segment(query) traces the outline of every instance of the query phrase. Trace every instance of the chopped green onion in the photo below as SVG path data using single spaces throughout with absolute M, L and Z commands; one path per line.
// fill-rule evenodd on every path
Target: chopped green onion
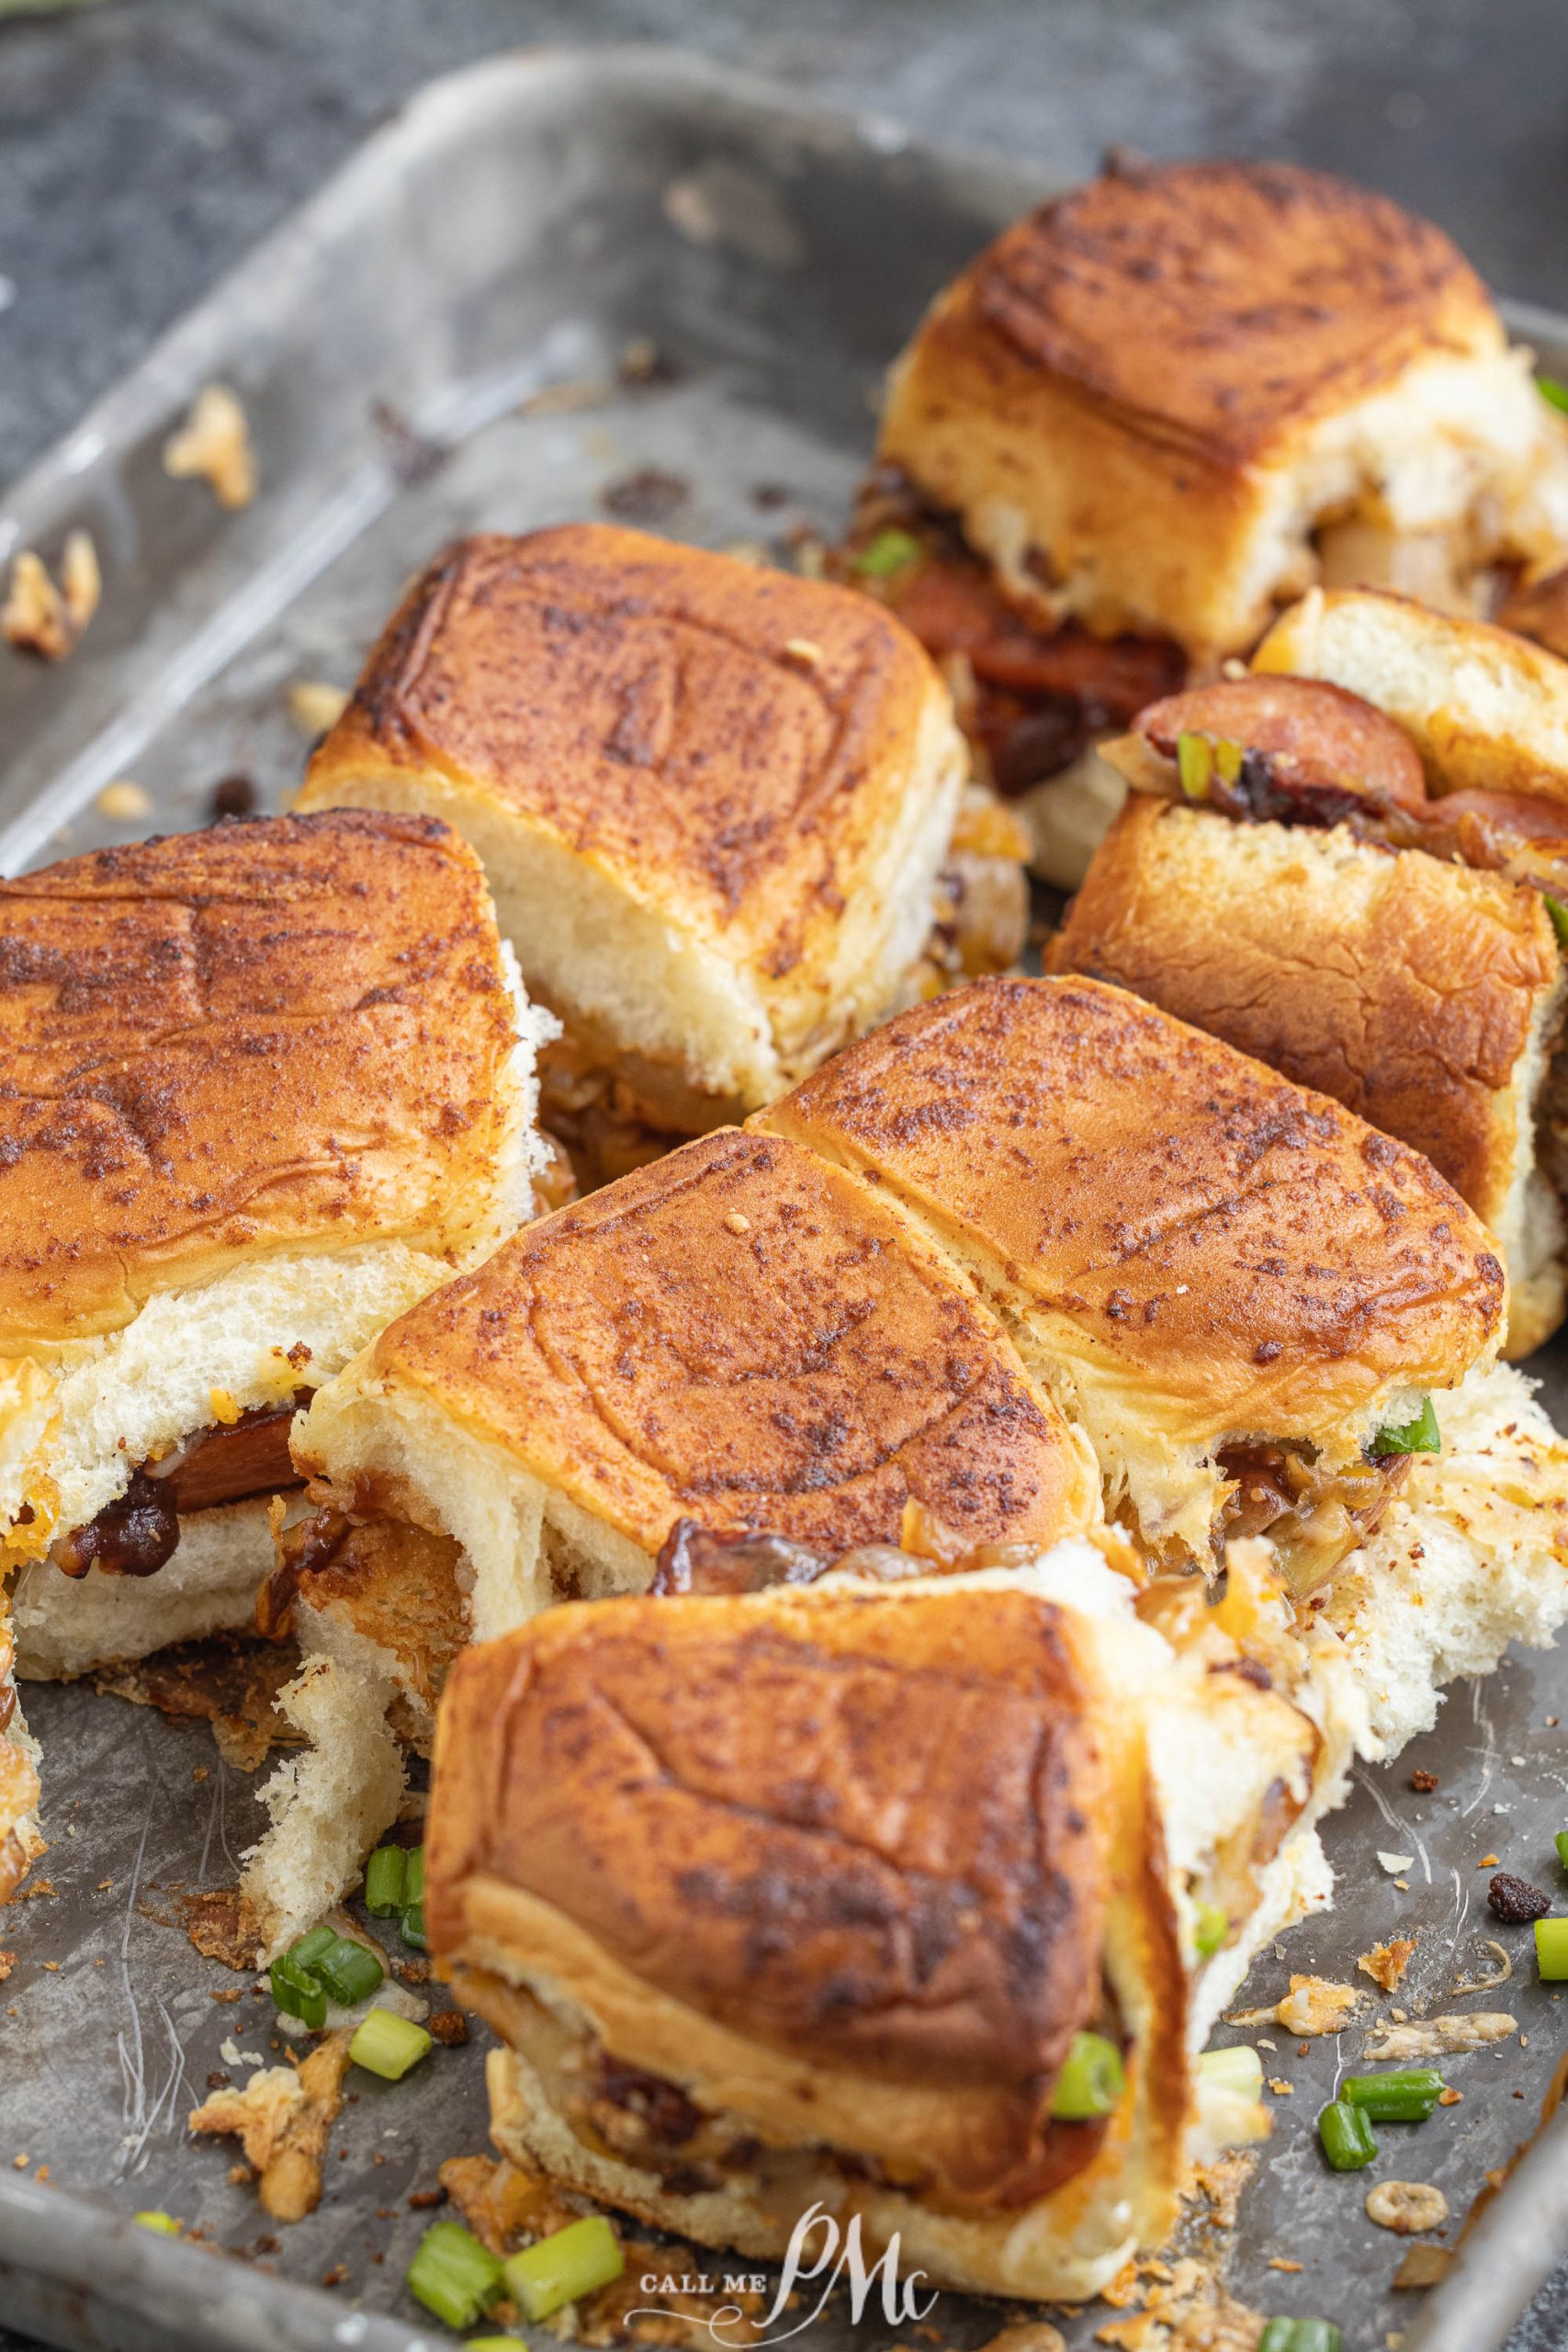
M 423 1902 L 425 1889 L 424 1848 L 421 1845 L 406 1849 L 402 1903 L 405 1907 Z
M 1538 390 L 1549 403 L 1559 410 L 1568 411 L 1568 386 L 1549 376 L 1538 375 L 1535 379 Z
M 519 2348 L 525 2346 L 525 2339 L 513 2335 L 497 2335 L 466 2338 L 464 2352 L 519 2352 Z
M 1343 2336 L 1337 2324 L 1317 2318 L 1294 2319 L 1276 2317 L 1269 2322 L 1258 2344 L 1257 2352 L 1343 2352 Z
M 1560 1863 L 1564 1870 L 1568 1870 L 1568 1831 L 1556 1833 L 1554 1841 Z
M 1124 2075 L 1121 2054 L 1115 2044 L 1101 2035 L 1082 2031 L 1076 2034 L 1055 2086 L 1050 2113 L 1058 2120 L 1083 2120 L 1109 2114 L 1115 2109 L 1124 2088 Z
M 296 1965 L 291 1950 L 272 1962 L 269 1973 L 270 1989 L 275 2004 L 281 2013 L 298 2018 L 310 2029 L 319 2029 L 326 2024 L 326 1994 L 313 1977 Z
M 1261 2098 L 1263 2078 L 1261 2059 L 1257 2050 L 1250 2045 L 1240 2044 L 1205 2052 L 1199 2060 L 1199 2077 L 1201 2084 L 1255 2099 Z
M 432 2037 L 423 2027 L 379 2007 L 372 2008 L 357 2028 L 348 2047 L 351 2061 L 389 2080 L 399 2080 L 427 2054 L 432 2046 Z
M 1378 2153 L 1377 2143 L 1365 2109 L 1337 2098 L 1319 2111 L 1318 2132 L 1328 2163 L 1337 2172 L 1360 2169 L 1372 2161 Z
M 475 2235 L 456 2222 L 442 2222 L 426 2230 L 405 2278 L 410 2292 L 447 2326 L 458 2329 L 470 2325 L 483 2309 L 498 2299 L 503 2285 L 502 2263 Z
M 386 1973 L 379 1959 L 365 1946 L 350 1939 L 335 1938 L 333 1947 L 312 1964 L 311 1973 L 333 2000 L 345 2007 L 354 2007 L 372 1996 L 382 1984 Z
M 504 2284 L 513 2299 L 523 2306 L 530 2321 L 539 2323 L 568 2303 L 620 2277 L 626 2265 L 622 2249 L 608 2221 L 602 2215 L 588 2215 L 509 2257 L 503 2267 Z
M 178 2220 L 167 2212 L 156 2210 L 144 2210 L 134 2214 L 133 2219 L 136 2224 L 161 2234 L 178 2235 L 182 2226 Z
M 1568 1980 L 1568 1917 L 1537 1918 L 1534 1928 L 1539 1976 L 1545 1981 Z
M 1403 1425 L 1383 1427 L 1377 1431 L 1371 1442 L 1371 1453 L 1377 1457 L 1420 1453 L 1438 1453 L 1441 1449 L 1440 1434 L 1430 1395 L 1423 1398 L 1420 1410 L 1411 1421 Z
M 1224 1906 L 1210 1903 L 1198 1905 L 1194 1925 L 1194 1947 L 1198 1957 L 1207 1959 L 1224 1944 L 1230 1930 L 1229 1916 Z
M 385 1917 L 400 1914 L 405 1905 L 406 1849 L 394 1844 L 377 1849 L 369 1857 L 366 1871 L 365 1901 L 367 1909 L 373 1917 Z
M 1355 2075 L 1345 2078 L 1339 2086 L 1338 2098 L 1363 2111 L 1371 2122 L 1426 2120 L 1432 2113 L 1446 2085 L 1439 2073 L 1428 2068 L 1390 2072 L 1383 2075 Z
M 1214 764 L 1213 749 L 1207 738 L 1195 733 L 1183 731 L 1178 735 L 1177 751 L 1179 775 L 1182 790 L 1187 797 L 1200 801 L 1206 797 Z
M 1543 893 L 1545 906 L 1560 944 L 1568 945 L 1568 907 L 1550 894 Z
M 297 1969 L 310 1972 L 316 1961 L 332 1948 L 338 1939 L 332 1928 L 321 1925 L 309 1931 L 288 1948 L 283 1957 Z
M 1247 754 L 1245 745 L 1230 739 L 1217 738 L 1213 741 L 1213 764 L 1222 781 L 1229 786 L 1238 783 Z
M 877 578 L 886 578 L 919 560 L 923 552 L 920 542 L 909 532 L 895 527 L 887 527 L 879 532 L 854 560 L 854 569 L 862 574 Z
M 400 1932 L 404 1943 L 421 1951 L 428 1950 L 423 1903 L 420 1902 L 406 1908 L 401 1917 Z

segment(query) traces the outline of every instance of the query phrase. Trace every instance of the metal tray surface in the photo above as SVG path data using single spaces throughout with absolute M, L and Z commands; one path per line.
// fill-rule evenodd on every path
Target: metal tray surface
M 298 780 L 305 748 L 286 695 L 300 680 L 348 684 L 403 578 L 452 534 L 620 511 L 704 543 L 759 542 L 776 554 L 798 526 L 834 531 L 867 449 L 878 377 L 927 298 L 998 224 L 1043 192 L 1032 168 L 916 146 L 885 121 L 837 116 L 705 64 L 637 51 L 505 58 L 433 85 L 163 344 L 5 503 L 0 560 L 27 544 L 55 559 L 68 526 L 92 530 L 106 576 L 103 605 L 76 656 L 55 671 L 0 660 L 0 867 L 145 832 L 93 807 L 105 784 L 134 779 L 165 831 L 206 822 L 216 781 L 243 773 L 272 808 Z M 78 1688 L 32 1689 L 28 1712 L 46 1747 L 47 1885 L 0 1920 L 17 1959 L 0 2003 L 0 2322 L 84 2352 L 351 2346 L 400 2352 L 447 2341 L 401 2293 L 401 2276 L 429 2214 L 407 2207 L 446 2156 L 485 2148 L 481 2035 L 392 2087 L 357 2075 L 331 2154 L 321 2207 L 273 2249 L 252 2192 L 228 2183 L 233 2143 L 192 2143 L 183 2123 L 231 2041 L 271 2062 L 269 2001 L 216 2002 L 241 1980 L 193 1952 L 181 1926 L 181 1894 L 227 1882 L 260 1824 L 253 1782 L 221 1764 L 206 1732 Z M 1501 1930 L 1518 1972 L 1502 1991 L 1452 1996 L 1484 1963 L 1486 1853 L 1555 1888 L 1552 1834 L 1568 1820 L 1567 1681 L 1559 1656 L 1529 1654 L 1449 1696 L 1437 1729 L 1387 1770 L 1366 1774 L 1326 1837 L 1340 1879 L 1338 1907 L 1263 1954 L 1248 1998 L 1275 1998 L 1293 1971 L 1354 1977 L 1357 1954 L 1395 1932 L 1421 1931 L 1401 2006 L 1511 2007 L 1525 2039 L 1449 2064 L 1466 2098 L 1407 2142 L 1391 2128 L 1379 2170 L 1437 2180 L 1460 2222 L 1483 2177 L 1529 2135 L 1563 2042 L 1561 1995 L 1534 1984 L 1528 1933 Z M 1403 2244 L 1365 2221 L 1363 2182 L 1325 2173 L 1313 2120 L 1363 2035 L 1298 2046 L 1276 2030 L 1266 2064 L 1292 2086 L 1226 2241 L 1231 2291 L 1260 2310 L 1337 2317 L 1356 2352 L 1403 2328 L 1406 2352 L 1487 2352 L 1568 2246 L 1568 2141 L 1550 2133 L 1444 2288 L 1425 2298 L 1390 2289 Z M 263 492 L 242 515 L 161 471 L 160 445 L 205 382 L 233 384 L 252 420 Z M 954 2352 L 984 2343 L 1009 2310 L 944 2294 L 931 2323 Z M 836 2304 L 810 2330 L 827 2346 L 897 2341 L 873 2305 L 857 2329 Z M 137 2230 L 130 2214 L 165 2208 L 249 2264 Z M 1521 311 L 1515 322 L 1568 375 L 1568 322 Z M 621 383 L 617 357 L 640 336 L 670 364 L 650 384 Z M 1054 2314 L 1070 2346 L 1087 2346 L 1109 2313 Z M 1568 1412 L 1568 1355 L 1544 1365 L 1549 1400 Z M 1407 1894 L 1376 1860 L 1377 1849 L 1412 1856 Z M 1436 1793 L 1411 1793 L 1414 1766 L 1440 1775 Z

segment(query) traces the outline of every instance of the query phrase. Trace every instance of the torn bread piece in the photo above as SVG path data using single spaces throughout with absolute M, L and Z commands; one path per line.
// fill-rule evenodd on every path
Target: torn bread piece
M 353 701 L 312 758 L 300 807 L 354 804 L 426 810 L 447 820 L 476 846 L 529 989 L 560 1015 L 567 1034 L 547 1058 L 547 1120 L 571 1148 L 583 1182 L 598 1182 L 770 1100 L 892 1006 L 920 994 L 948 969 L 998 969 L 1016 961 L 1028 908 L 1017 857 L 954 840 L 968 763 L 942 678 L 898 621 L 844 590 L 607 525 L 569 525 L 513 538 L 494 535 L 459 541 L 417 580 L 370 658 Z
M 874 478 L 848 559 L 943 661 L 964 665 L 978 689 L 973 729 L 1001 789 L 1025 795 L 1043 872 L 1067 888 L 1080 879 L 1083 841 L 1116 809 L 1120 781 L 1092 759 L 1092 740 L 1147 701 L 1254 644 L 1279 608 L 1314 583 L 1374 582 L 1484 616 L 1511 580 L 1547 571 L 1568 552 L 1568 433 L 1532 383 L 1530 354 L 1512 348 L 1487 290 L 1442 232 L 1381 196 L 1297 165 L 1220 160 L 1119 169 L 1049 202 L 1009 229 L 938 298 L 890 376 Z
M 287 1441 L 297 1407 L 400 1311 L 492 1247 L 529 1215 L 541 1148 L 535 1125 L 534 1052 L 550 1023 L 527 1005 L 497 931 L 478 860 L 456 835 L 432 819 L 350 812 L 234 824 L 72 859 L 0 886 L 0 1561 L 13 1572 L 13 1626 L 22 1674 L 64 1678 L 185 1638 L 246 1623 L 275 1556 L 266 1517 L 272 1497 L 299 1484 Z
M 758 1121 L 878 1180 L 960 1263 L 1008 1326 L 1032 1374 L 1095 1442 L 1111 1512 L 1162 1566 L 1213 1570 L 1235 1536 L 1266 1540 L 1306 1630 L 1321 1623 L 1339 1644 L 1371 1710 L 1367 1751 L 1391 1752 L 1432 1715 L 1438 1681 L 1494 1661 L 1509 1637 L 1542 1643 L 1568 1614 L 1568 1450 L 1532 1402 L 1530 1384 L 1494 1361 L 1506 1310 L 1506 1279 L 1488 1234 L 1426 1160 L 1341 1109 L 1121 990 L 1090 980 L 987 981 L 900 1018 L 851 1049 Z
M 1313 1819 L 1321 1735 L 1288 1698 L 1231 1670 L 1206 1639 L 1184 1652 L 1135 1617 L 1132 1586 L 1079 1541 L 1027 1567 L 880 1585 L 851 1573 L 739 1598 L 634 1599 L 562 1608 L 458 1659 L 443 1701 L 426 1845 L 426 1922 L 434 1954 L 503 2041 L 489 2066 L 493 2137 L 512 2161 L 697 2243 L 774 2257 L 808 2206 L 859 2222 L 872 2253 L 893 2237 L 932 2284 L 1010 2295 L 1083 2298 L 1170 2231 L 1190 2152 L 1220 2131 L 1260 2138 L 1269 2118 L 1246 2097 L 1217 2114 L 1196 2058 L 1248 1951 L 1323 1883 Z
M 1512 1283 L 1508 1354 L 1521 1357 L 1547 1338 L 1564 1314 L 1568 1093 L 1560 1066 L 1564 995 L 1560 934 L 1568 914 L 1568 665 L 1503 630 L 1449 617 L 1390 594 L 1314 594 L 1275 626 L 1256 657 L 1255 673 L 1161 699 L 1103 752 L 1136 788 L 1050 948 L 1049 968 L 1111 978 L 1343 1102 L 1377 1126 L 1423 1150 L 1500 1238 Z
M 964 1281 L 897 1212 L 853 1177 L 786 1142 L 722 1130 L 547 1218 L 392 1326 L 317 1396 L 295 1432 L 295 1460 L 311 1477 L 315 1512 L 285 1538 L 284 1561 L 264 1600 L 269 1627 L 290 1623 L 303 1650 L 396 1694 L 393 1724 L 414 1747 L 429 1747 L 435 1696 L 455 1653 L 563 1600 L 643 1590 L 679 1521 L 772 1532 L 838 1553 L 863 1543 L 897 1541 L 910 1504 L 963 1544 L 1040 1542 L 1100 1523 L 1098 1474 L 1087 1443 L 1026 1375 L 1009 1340 Z M 253 1862 L 245 1882 L 258 1915 L 298 1917 L 296 1897 L 278 1900 L 288 1822 Z

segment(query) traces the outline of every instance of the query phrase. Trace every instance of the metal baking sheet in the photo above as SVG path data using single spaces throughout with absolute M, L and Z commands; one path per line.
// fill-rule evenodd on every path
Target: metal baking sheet
M 207 821 L 218 781 L 243 775 L 270 808 L 297 783 L 307 744 L 287 706 L 292 684 L 348 684 L 405 575 L 454 533 L 612 513 L 701 542 L 787 554 L 793 532 L 835 532 L 868 447 L 878 377 L 927 298 L 998 224 L 1043 192 L 1035 170 L 916 145 L 886 121 L 834 116 L 751 81 L 660 51 L 507 57 L 432 85 L 151 356 L 0 510 L 0 560 L 27 544 L 55 559 L 69 526 L 91 529 L 104 567 L 104 605 L 73 660 L 53 670 L 0 659 L 0 866 L 15 871 L 65 851 Z M 408 2206 L 446 2156 L 485 2148 L 480 2046 L 441 2052 L 400 2087 L 358 2078 L 332 2149 L 321 2209 L 276 2243 L 250 2192 L 228 2183 L 232 2143 L 191 2142 L 183 2123 L 230 2046 L 270 2060 L 270 2005 L 190 1949 L 181 1899 L 227 1881 L 259 1825 L 254 1781 L 221 1763 L 206 1731 L 79 1688 L 32 1690 L 28 1711 L 45 1745 L 47 1856 L 0 1933 L 16 1960 L 0 1996 L 0 2323 L 94 2352 L 355 2346 L 388 2352 L 446 2341 L 401 2294 L 401 2276 L 429 2213 Z M 1530 1653 L 1448 1698 L 1438 1729 L 1388 1770 L 1365 1774 L 1326 1838 L 1341 1880 L 1338 1907 L 1262 1956 L 1251 1997 L 1273 1998 L 1294 1970 L 1344 1977 L 1372 1941 L 1420 1928 L 1403 2007 L 1511 2007 L 1525 2038 L 1450 2064 L 1465 2098 L 1407 2144 L 1391 2129 L 1382 2167 L 1437 2181 L 1460 2222 L 1483 2177 L 1530 2133 L 1563 2041 L 1560 1995 L 1533 1984 L 1528 1935 L 1498 1929 L 1518 1969 L 1502 1991 L 1452 1996 L 1484 1963 L 1486 1852 L 1557 1888 L 1551 1834 L 1568 1821 L 1567 1679 L 1558 1657 Z M 1291 2086 L 1231 2233 L 1209 2233 L 1243 2303 L 1340 2318 L 1354 2352 L 1403 2328 L 1406 2352 L 1482 2352 L 1497 2343 L 1568 2239 L 1562 2143 L 1499 2203 L 1475 2260 L 1427 2299 L 1390 2288 L 1403 2245 L 1363 2218 L 1364 2183 L 1328 2176 L 1315 2153 L 1314 2112 L 1363 2037 L 1297 2046 L 1280 2031 L 1266 2064 Z M 263 490 L 240 515 L 161 470 L 160 447 L 198 388 L 216 378 L 235 387 L 252 421 Z M 943 2294 L 929 2323 L 958 2352 L 993 2335 L 1006 2311 Z M 820 2345 L 889 2346 L 909 2331 L 833 2307 L 810 2331 Z M 129 779 L 149 797 L 153 817 L 114 823 L 94 805 L 104 786 Z M 1568 322 L 1521 312 L 1516 322 L 1568 376 Z M 153 2205 L 206 2233 L 194 2248 L 135 2229 L 129 2215 Z M 622 381 L 622 355 L 639 339 L 660 355 L 651 379 Z M 1053 2315 L 1075 2348 L 1111 2315 Z M 1377 1849 L 1411 1855 L 1407 1893 L 1376 1861 Z M 1568 1357 L 1546 1369 L 1549 1395 L 1568 1410 Z M 1416 1766 L 1440 1776 L 1436 1792 L 1411 1792 Z

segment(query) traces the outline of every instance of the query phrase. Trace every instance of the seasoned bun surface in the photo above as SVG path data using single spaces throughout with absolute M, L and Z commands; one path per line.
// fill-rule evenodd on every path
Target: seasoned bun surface
M 478 1270 L 425 1300 L 386 1331 L 337 1387 L 423 1394 L 462 1430 L 491 1444 L 651 1555 L 682 1515 L 715 1527 L 771 1529 L 835 1551 L 897 1537 L 904 1503 L 913 1498 L 972 1541 L 1048 1540 L 1093 1514 L 1093 1475 L 1076 1440 L 1027 1377 L 999 1329 L 906 1221 L 852 1177 L 785 1142 L 726 1130 L 694 1143 L 520 1233 Z
M 476 1877 L 495 1880 L 549 1904 L 647 1983 L 713 2019 L 791 2053 L 884 2076 L 1010 2091 L 1010 2131 L 1021 2155 L 1070 2039 L 1098 2007 L 1107 1838 L 1107 1770 L 1092 1722 L 1093 1695 L 1062 1611 L 1021 1592 L 931 1594 L 919 1607 L 865 1589 L 781 1592 L 757 1600 L 632 1600 L 565 1607 L 458 1659 L 444 1700 L 427 1860 L 427 1922 L 437 1954 L 459 1953 L 469 1930 L 468 1896 Z
M 1050 202 L 1007 231 L 975 265 L 952 331 L 993 334 L 1020 356 L 1152 438 L 1228 469 L 1269 458 L 1281 436 L 1320 413 L 1340 411 L 1431 348 L 1497 348 L 1502 334 L 1486 288 L 1447 235 L 1381 195 L 1300 165 L 1219 160 L 1163 164 L 1109 174 Z
M 1252 658 L 1254 671 L 1325 680 L 1361 696 L 1401 724 L 1422 754 L 1433 794 L 1472 789 L 1535 796 L 1568 803 L 1568 662 L 1507 629 L 1439 612 L 1386 590 L 1315 590 L 1280 616 Z
M 1559 992 L 1561 956 L 1541 898 L 1498 875 L 1356 841 L 1348 833 L 1249 825 L 1134 794 L 1109 834 L 1050 951 L 1051 970 L 1113 982 L 1335 1100 L 1424 1154 L 1494 1230 L 1503 1231 L 1516 1172 L 1518 1120 L 1529 1108 L 1515 1100 L 1543 1005 Z
M 204 1280 L 257 1251 L 399 1239 L 432 1250 L 456 1250 L 494 1221 L 496 1165 L 517 1114 L 502 1077 L 517 1042 L 513 1005 L 479 863 L 454 834 L 434 820 L 348 811 L 220 826 L 71 859 L 0 885 L 0 1352 L 118 1329 L 154 1294 Z
M 852 592 L 607 525 L 567 525 L 515 538 L 494 535 L 458 541 L 417 581 L 374 652 L 354 699 L 312 761 L 303 805 L 324 805 L 379 772 L 419 769 L 506 807 L 770 981 L 784 980 L 831 933 L 844 901 L 866 875 L 910 776 L 912 750 L 941 683 L 919 643 L 887 611 Z
M 1191 1440 L 1240 1430 L 1318 1436 L 1367 1408 L 1396 1381 L 1415 1387 L 1450 1385 L 1495 1340 L 1505 1310 L 1505 1274 L 1483 1229 L 1427 1162 L 1327 1102 L 1119 989 L 1086 979 L 984 980 L 899 1017 L 842 1054 L 757 1122 L 879 1176 L 974 1267 L 987 1295 L 1031 1317 L 1043 1347 L 1082 1358 L 1136 1400 L 1149 1425 Z

